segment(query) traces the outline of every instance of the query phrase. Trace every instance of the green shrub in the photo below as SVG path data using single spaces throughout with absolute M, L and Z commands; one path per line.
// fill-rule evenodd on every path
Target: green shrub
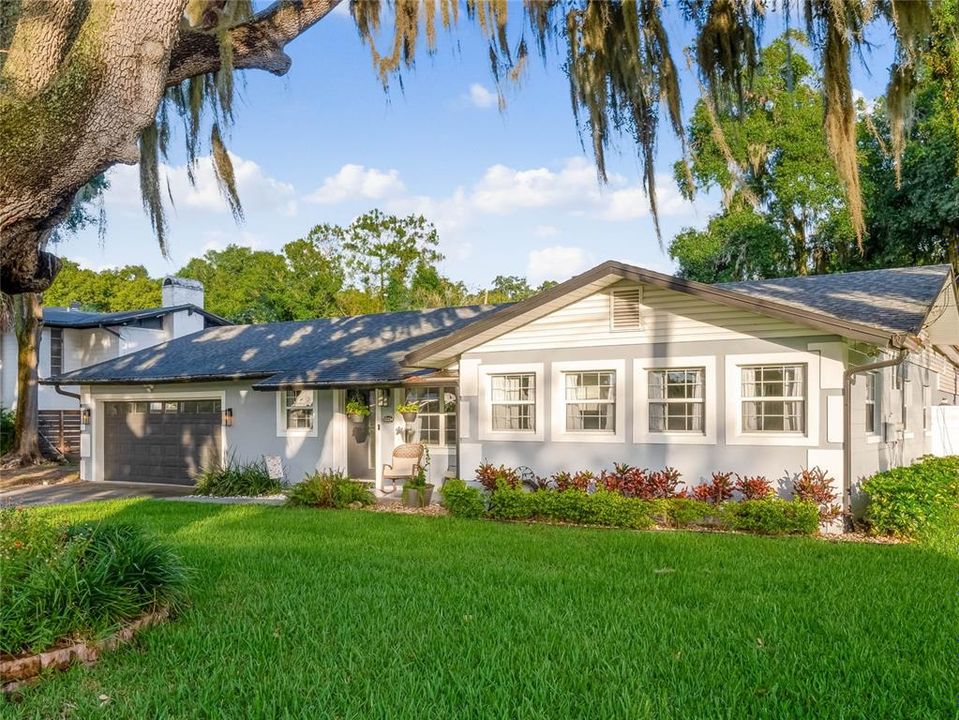
M 465 481 L 458 479 L 450 479 L 445 482 L 440 491 L 444 505 L 453 517 L 478 518 L 482 516 L 485 510 L 485 504 L 481 493 L 478 488 L 468 486 Z
M 599 490 L 591 494 L 575 489 L 560 492 L 553 490 L 537 490 L 530 493 L 503 483 L 490 495 L 488 516 L 500 520 L 513 520 L 536 519 L 638 529 L 652 527 L 654 504 L 648 501 L 627 497 L 605 490 Z
M 745 500 L 738 502 L 725 503 L 720 509 L 723 524 L 729 529 L 771 535 L 800 534 L 814 534 L 818 531 L 820 522 L 820 509 L 816 503 L 804 501 L 788 501 L 773 497 Z
M 13 412 L 0 406 L 0 455 L 5 454 L 13 449 L 15 437 L 15 417 Z
M 869 496 L 864 517 L 872 533 L 917 538 L 933 533 L 946 530 L 955 523 L 956 508 L 959 503 L 959 456 L 938 458 L 927 456 L 911 466 L 891 469 L 874 475 L 863 483 L 862 489 Z
M 0 510 L 0 558 L 3 570 L 3 581 L 0 585 L 0 654 L 43 650 L 66 638 L 95 638 L 145 613 L 164 607 L 174 610 L 183 603 L 190 576 L 177 556 L 163 544 L 127 524 L 84 524 L 67 527 L 57 526 L 33 515 L 31 510 Z
M 682 528 L 716 526 L 718 521 L 716 506 L 707 501 L 690 498 L 674 498 L 666 500 L 657 501 L 656 518 L 660 524 L 674 528 Z
M 340 471 L 332 470 L 324 470 L 307 475 L 304 479 L 287 490 L 287 506 L 343 509 L 354 503 L 369 505 L 375 503 L 375 497 L 366 483 L 352 480 Z
M 265 462 L 261 460 L 242 462 L 231 456 L 225 465 L 218 462 L 204 469 L 196 479 L 196 494 L 200 495 L 226 497 L 235 496 L 256 496 L 280 493 L 281 487 L 280 481 L 269 477 Z

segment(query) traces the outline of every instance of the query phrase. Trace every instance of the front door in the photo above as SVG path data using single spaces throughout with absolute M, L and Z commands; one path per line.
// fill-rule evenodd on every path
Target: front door
M 347 391 L 346 402 L 358 401 L 370 407 L 370 413 L 360 422 L 349 421 L 349 427 L 347 455 L 347 471 L 352 479 L 372 480 L 376 477 L 374 460 L 375 456 L 376 420 L 375 391 L 371 389 L 352 389 Z

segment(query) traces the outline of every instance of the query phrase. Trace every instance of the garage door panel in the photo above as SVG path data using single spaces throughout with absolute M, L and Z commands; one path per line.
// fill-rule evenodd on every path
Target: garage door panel
M 107 403 L 105 408 L 104 471 L 106 480 L 193 484 L 195 475 L 206 465 L 220 457 L 221 437 L 221 405 L 219 400 L 202 400 L 198 401 L 160 401 L 117 403 Z M 199 414 L 198 409 L 207 411 Z

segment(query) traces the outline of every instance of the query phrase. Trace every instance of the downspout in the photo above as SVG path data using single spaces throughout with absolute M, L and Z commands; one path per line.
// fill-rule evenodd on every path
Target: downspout
M 851 414 L 852 406 L 851 392 L 854 376 L 860 374 L 898 365 L 904 361 L 908 354 L 908 349 L 900 349 L 898 354 L 894 358 L 851 367 L 845 370 L 843 376 L 843 486 L 842 507 L 846 532 L 852 529 L 851 507 L 852 467 L 852 450 L 851 446 L 852 424 Z
M 67 391 L 62 389 L 61 385 L 55 383 L 54 387 L 55 391 L 60 395 L 75 399 L 79 402 L 81 398 L 80 394 Z

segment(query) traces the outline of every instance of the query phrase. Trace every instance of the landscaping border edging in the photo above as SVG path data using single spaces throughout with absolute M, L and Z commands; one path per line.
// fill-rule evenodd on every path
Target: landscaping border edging
M 79 662 L 88 665 L 95 663 L 103 651 L 112 651 L 122 644 L 130 641 L 138 631 L 166 620 L 170 613 L 168 608 L 163 608 L 140 617 L 124 626 L 110 636 L 97 641 L 75 643 L 62 648 L 57 648 L 33 654 L 19 656 L 0 661 L 0 692 L 7 693 L 13 692 L 25 685 L 34 682 L 43 671 L 48 669 L 65 670 Z

